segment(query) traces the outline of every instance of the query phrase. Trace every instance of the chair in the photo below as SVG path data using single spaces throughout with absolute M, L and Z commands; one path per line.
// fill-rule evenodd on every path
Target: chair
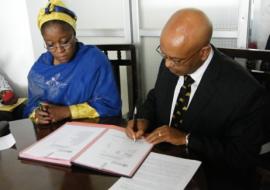
M 265 61 L 270 62 L 270 51 L 266 50 L 248 49 L 238 49 L 222 48 L 218 48 L 220 51 L 234 59 L 240 58 L 245 59 L 247 65 L 248 64 L 257 61 Z M 269 98 L 269 100 L 266 109 L 270 111 L 270 72 L 261 70 L 261 67 L 256 67 L 252 69 L 251 69 L 246 65 L 249 72 L 266 88 L 267 92 L 267 98 Z M 270 141 L 270 127 L 267 126 L 267 127 L 266 131 L 268 135 L 267 137 L 267 141 Z M 269 121 L 270 123 L 270 120 L 266 120 Z
M 265 50 L 249 49 L 235 49 L 223 48 L 219 48 L 220 51 L 234 59 L 240 58 L 245 59 L 246 63 L 246 67 L 255 78 L 263 85 L 264 85 L 267 91 L 266 97 L 268 100 L 266 105 L 265 106 L 266 110 L 264 114 L 265 114 L 264 134 L 265 136 L 264 143 L 270 142 L 270 120 L 268 114 L 270 113 L 270 72 L 264 69 L 265 68 L 262 64 L 261 67 L 256 66 L 255 63 L 261 62 L 261 64 L 266 63 L 270 63 L 270 51 Z M 259 175 L 260 179 L 260 190 L 269 189 L 270 189 L 270 152 L 266 152 L 268 153 L 261 154 L 259 160 L 257 167 L 257 174 Z
M 120 67 L 124 67 L 126 68 L 127 76 L 127 81 L 128 103 L 128 113 L 131 114 L 136 103 L 138 96 L 138 88 L 137 77 L 136 56 L 135 45 L 131 44 L 108 44 L 104 45 L 96 45 L 109 59 L 112 64 L 112 67 L 114 72 L 117 85 L 122 98 L 123 100 L 121 85 Z M 111 55 L 114 55 L 115 53 L 116 57 Z
M 223 48 L 218 48 L 220 51 L 234 59 L 240 58 L 245 59 L 246 63 L 246 67 L 257 80 L 262 84 L 270 91 L 270 73 L 269 71 L 265 71 L 260 68 L 258 69 L 255 64 L 256 63 L 259 61 L 266 61 L 270 62 L 270 51 L 266 50 L 248 49 L 241 49 Z
M 270 64 L 269 60 L 263 60 L 261 64 L 261 69 L 266 71 L 270 71 Z M 270 34 L 266 43 L 265 49 L 268 50 L 270 50 Z

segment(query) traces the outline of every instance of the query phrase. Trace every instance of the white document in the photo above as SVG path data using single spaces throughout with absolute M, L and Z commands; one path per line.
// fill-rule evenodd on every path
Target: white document
M 0 151 L 6 149 L 11 148 L 16 142 L 12 134 L 11 133 L 2 137 L 0 137 Z
M 180 190 L 184 189 L 195 173 L 201 163 L 200 161 L 191 160 L 160 154 L 151 152 L 147 158 L 139 169 L 133 177 L 134 178 L 126 178 L 122 177 L 108 190 Z
M 119 174 L 127 176 L 131 176 L 136 170 L 141 163 L 148 154 L 151 149 L 153 145 L 149 143 L 144 139 L 139 139 L 135 142 L 126 136 L 126 134 L 122 131 L 117 130 L 113 129 L 109 129 L 106 133 L 102 135 L 99 139 L 80 155 L 77 159 L 72 162 L 74 163 L 90 167 L 105 171 Z
M 78 126 L 66 125 L 60 128 L 55 132 L 40 141 L 39 143 L 35 144 L 23 153 L 33 156 L 31 157 L 38 157 L 49 158 L 54 159 L 69 160 L 85 147 L 88 143 L 92 141 L 106 129 L 104 128 L 90 127 L 82 126 Z

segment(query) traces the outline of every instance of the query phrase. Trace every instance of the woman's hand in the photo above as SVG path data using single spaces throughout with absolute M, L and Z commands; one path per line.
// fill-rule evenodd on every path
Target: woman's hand
M 44 103 L 41 106 L 40 104 L 40 108 L 36 109 L 35 114 L 35 123 L 38 124 L 47 124 L 63 120 L 67 118 L 71 117 L 71 114 L 68 106 L 60 106 Z
M 51 117 L 51 122 L 55 122 L 63 120 L 71 117 L 71 113 L 69 107 L 70 106 L 60 106 L 48 104 L 47 110 L 47 114 L 48 112 L 50 119 Z
M 35 115 L 34 120 L 35 124 L 47 124 L 51 123 L 51 118 L 49 114 L 46 110 L 39 108 L 35 110 Z

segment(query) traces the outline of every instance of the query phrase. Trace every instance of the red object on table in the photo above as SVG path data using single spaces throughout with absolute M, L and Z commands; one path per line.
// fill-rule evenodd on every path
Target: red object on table
M 2 96 L 2 97 L 3 102 L 1 103 L 5 104 L 12 100 L 12 98 L 16 95 L 12 92 L 14 91 L 8 90 L 7 91 L 6 90 Z

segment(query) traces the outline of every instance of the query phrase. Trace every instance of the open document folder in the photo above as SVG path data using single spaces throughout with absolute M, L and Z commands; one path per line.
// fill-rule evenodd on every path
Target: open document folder
M 151 152 L 142 165 L 138 170 L 135 175 L 131 178 L 126 178 L 122 177 L 108 190 L 169 190 L 180 190 L 184 189 L 195 173 L 201 163 L 200 161 L 186 159 L 165 155 Z
M 73 164 L 96 169 L 102 171 L 125 176 L 132 176 L 137 169 L 141 164 L 150 151 L 153 145 L 148 143 L 143 139 L 133 142 L 133 140 L 129 139 L 124 132 L 124 128 L 116 126 L 110 125 L 97 124 L 74 122 L 68 122 L 46 137 L 31 146 L 20 152 L 19 157 L 22 158 L 62 165 L 69 166 Z

